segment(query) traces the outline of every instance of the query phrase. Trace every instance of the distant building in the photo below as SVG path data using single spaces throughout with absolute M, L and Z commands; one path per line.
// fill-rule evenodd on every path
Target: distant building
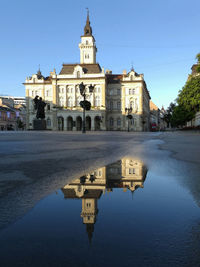
M 15 104 L 14 99 L 13 97 L 2 96 L 1 98 L 0 96 L 0 131 L 9 130 L 20 130 L 25 129 L 26 123 L 26 109 L 25 105 L 17 104 Z
M 150 96 L 144 79 L 143 74 L 139 74 L 132 68 L 128 73 L 125 71 L 121 74 L 114 74 L 109 70 L 105 71 L 96 61 L 96 55 L 97 49 L 95 39 L 93 35 L 88 12 L 86 23 L 79 47 L 80 51 L 80 63 L 70 64 L 63 64 L 62 69 L 58 75 L 55 70 L 47 77 L 44 77 L 40 70 L 36 74 L 26 78 L 24 85 L 25 85 L 27 106 L 27 129 L 33 129 L 33 120 L 36 118 L 33 101 L 36 95 L 41 96 L 46 103 L 47 101 L 46 112 L 47 129 L 58 130 L 77 131 L 82 129 L 82 110 L 80 103 L 83 99 L 80 93 L 79 86 L 82 81 L 86 87 L 87 99 L 91 104 L 91 110 L 86 112 L 86 130 L 127 130 L 128 125 L 131 131 L 149 131 L 149 104 Z M 90 85 L 94 86 L 94 92 L 90 94 L 89 89 Z M 127 119 L 128 112 L 132 119 Z
M 7 96 L 0 96 L 0 98 L 4 99 L 4 101 L 8 100 L 6 101 L 10 101 L 14 104 L 12 105 L 24 105 L 25 107 L 26 103 L 26 98 L 24 97 Z
M 160 122 L 160 110 L 150 99 L 150 130 L 153 131 L 157 131 L 159 130 Z

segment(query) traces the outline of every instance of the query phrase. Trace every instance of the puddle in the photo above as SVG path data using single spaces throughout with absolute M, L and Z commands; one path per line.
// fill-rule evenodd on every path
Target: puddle
M 114 163 L 102 167 L 74 179 L 60 189 L 42 200 L 20 220 L 0 231 L 0 258 L 1 266 L 109 266 L 198 266 L 200 259 L 199 247 L 200 243 L 200 218 L 199 207 L 187 183 L 183 182 L 185 178 L 178 182 L 180 177 L 187 177 L 185 165 L 172 159 L 159 158 L 151 164 L 150 159 L 147 167 L 142 159 L 131 156 L 126 156 Z M 190 180 L 197 182 L 194 174 L 190 172 Z M 195 192 L 196 196 L 200 189 Z
M 125 193 L 131 192 L 132 195 L 136 189 L 145 187 L 143 186 L 146 177 L 147 171 L 146 167 L 144 166 L 143 162 L 130 157 L 125 157 L 120 160 L 114 163 L 101 168 L 96 169 L 91 173 L 74 180 L 69 184 L 68 184 L 61 189 L 65 199 L 79 199 L 82 203 L 82 208 L 81 213 L 82 221 L 86 226 L 86 230 L 88 234 L 89 241 L 91 242 L 92 236 L 94 229 L 94 225 L 96 221 L 98 212 L 98 202 L 101 197 L 103 198 L 106 193 L 114 193 L 113 191 L 116 189 L 121 189 Z

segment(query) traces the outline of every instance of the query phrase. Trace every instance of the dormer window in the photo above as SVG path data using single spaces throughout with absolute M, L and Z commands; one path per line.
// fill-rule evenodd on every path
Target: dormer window
M 86 45 L 88 45 L 88 41 L 86 39 Z
M 77 71 L 77 78 L 80 78 L 80 71 Z

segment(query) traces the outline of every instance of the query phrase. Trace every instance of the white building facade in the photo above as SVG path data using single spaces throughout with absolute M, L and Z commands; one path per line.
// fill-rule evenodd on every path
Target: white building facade
M 83 36 L 81 36 L 81 43 L 79 44 L 80 54 L 80 63 L 72 64 L 63 64 L 61 71 L 58 75 L 55 70 L 51 72 L 49 77 L 45 77 L 41 74 L 40 70 L 35 74 L 30 77 L 27 77 L 25 82 L 27 110 L 27 129 L 33 129 L 33 122 L 36 116 L 33 100 L 36 95 L 41 97 L 47 103 L 45 112 L 46 114 L 47 129 L 52 130 L 78 131 L 82 129 L 82 109 L 79 102 L 83 100 L 78 86 L 83 82 L 86 87 L 87 100 L 91 102 L 91 110 L 86 112 L 86 130 L 120 130 L 124 131 L 128 128 L 132 131 L 145 131 L 149 130 L 149 103 L 150 97 L 144 79 L 143 74 L 137 74 L 133 69 L 127 74 L 125 70 L 121 75 L 115 75 L 110 72 L 104 70 L 96 61 L 96 54 L 97 50 L 95 40 L 92 34 L 92 29 L 90 25 L 89 14 L 88 14 Z M 94 86 L 93 94 L 89 92 L 89 85 Z M 126 118 L 128 114 L 131 115 L 131 119 Z

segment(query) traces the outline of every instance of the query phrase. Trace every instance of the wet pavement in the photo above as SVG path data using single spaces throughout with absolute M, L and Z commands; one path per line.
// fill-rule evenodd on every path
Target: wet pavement
M 0 167 L 0 256 L 1 266 L 168 266 L 200 266 L 200 180 L 199 149 L 200 135 L 168 133 L 161 134 L 121 133 L 113 133 L 87 134 L 87 136 L 49 133 L 42 134 L 34 133 L 24 133 L 23 137 L 12 134 L 8 136 L 0 135 L 1 160 Z M 184 152 L 186 160 L 182 159 Z

